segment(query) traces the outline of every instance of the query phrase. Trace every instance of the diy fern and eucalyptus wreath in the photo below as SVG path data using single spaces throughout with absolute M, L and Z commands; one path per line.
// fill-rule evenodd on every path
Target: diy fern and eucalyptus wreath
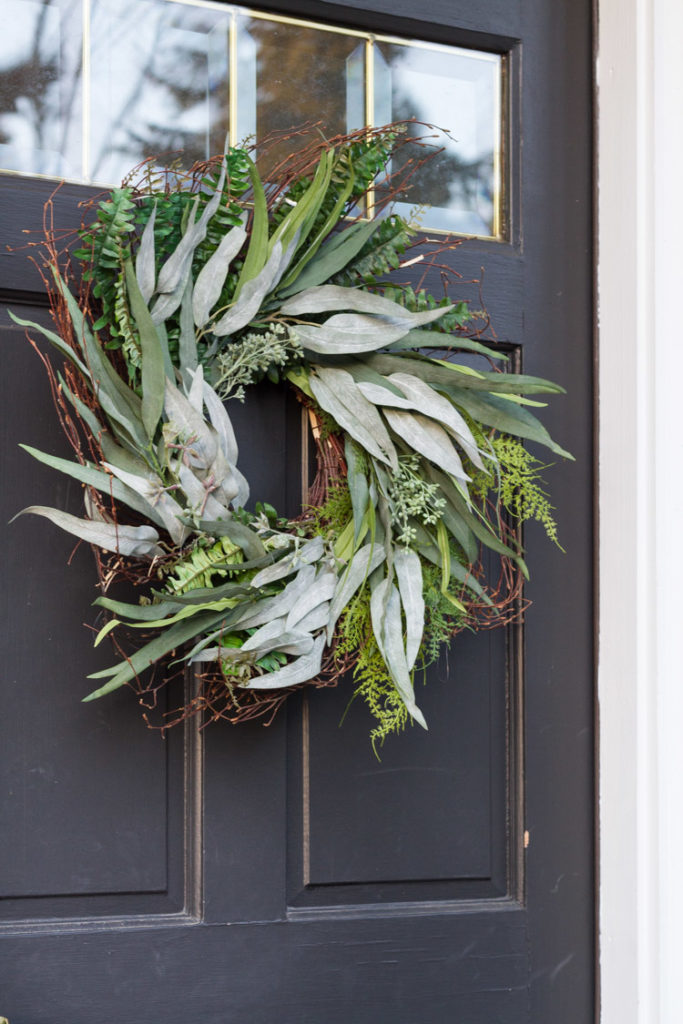
M 548 381 L 498 370 L 501 352 L 477 339 L 468 305 L 387 281 L 387 273 L 414 260 L 412 227 L 396 214 L 362 219 L 362 201 L 402 138 L 397 126 L 304 145 L 262 179 L 247 150 L 238 147 L 185 175 L 149 172 L 142 184 L 112 190 L 66 260 L 50 234 L 46 267 L 56 331 L 14 317 L 17 323 L 43 334 L 65 360 L 61 373 L 48 366 L 57 411 L 76 454 L 75 462 L 29 448 L 30 455 L 84 484 L 85 517 L 38 505 L 27 508 L 94 546 L 102 592 L 95 602 L 109 616 L 96 641 L 109 634 L 119 657 L 115 665 L 98 673 L 90 701 L 133 682 L 147 703 L 180 667 L 192 666 L 189 696 L 165 724 L 199 711 L 236 721 L 273 713 L 293 687 L 334 684 L 345 674 L 374 715 L 373 742 L 413 720 L 426 725 L 415 698 L 414 677 L 458 630 L 502 624 L 518 613 L 525 568 L 515 523 L 539 517 L 555 540 L 551 509 L 538 481 L 539 464 L 524 450 L 523 439 L 533 440 L 565 456 L 532 412 L 533 394 L 563 390 Z M 229 408 L 265 376 L 291 389 L 309 413 L 319 470 L 299 518 L 286 521 L 269 505 L 250 503 Z M 124 603 L 108 595 L 122 579 L 141 587 L 139 603 Z M 500 569 L 487 580 L 480 553 L 488 548 Z M 472 353 L 482 357 L 483 369 L 472 367 Z

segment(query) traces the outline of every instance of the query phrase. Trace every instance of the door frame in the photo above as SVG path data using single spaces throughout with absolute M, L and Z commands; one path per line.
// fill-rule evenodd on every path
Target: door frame
M 596 0 L 597 34 L 598 270 L 599 450 L 599 657 L 598 661 L 601 1008 L 601 1024 L 671 1024 L 680 1019 L 680 923 L 683 906 L 678 867 L 683 841 L 683 747 L 681 743 L 683 638 L 679 609 L 683 546 L 670 525 L 683 517 L 682 445 L 678 416 L 681 400 L 673 372 L 680 347 L 676 330 L 683 265 L 683 213 L 676 189 L 683 158 L 683 102 L 679 42 L 683 35 L 683 8 L 678 0 Z

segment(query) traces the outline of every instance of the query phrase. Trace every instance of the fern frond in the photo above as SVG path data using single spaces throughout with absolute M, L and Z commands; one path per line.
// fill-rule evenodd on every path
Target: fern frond
M 215 586 L 215 578 L 225 578 L 230 574 L 225 565 L 243 561 L 243 552 L 225 536 L 214 543 L 209 545 L 201 540 L 179 561 L 173 567 L 172 571 L 166 578 L 166 589 L 173 593 L 180 594 L 196 589 Z

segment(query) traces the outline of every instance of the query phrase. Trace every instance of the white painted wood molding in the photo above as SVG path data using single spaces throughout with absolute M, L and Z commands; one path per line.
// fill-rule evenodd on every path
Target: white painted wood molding
M 680 309 L 683 292 L 683 204 L 680 196 L 683 167 L 683 5 L 679 0 L 598 0 L 598 170 L 599 466 L 600 574 L 599 578 L 600 910 L 602 1024 L 678 1024 L 683 1018 L 680 973 L 682 956 L 680 863 L 683 851 L 683 627 L 680 592 L 683 585 L 683 429 L 683 396 L 676 377 L 683 345 Z

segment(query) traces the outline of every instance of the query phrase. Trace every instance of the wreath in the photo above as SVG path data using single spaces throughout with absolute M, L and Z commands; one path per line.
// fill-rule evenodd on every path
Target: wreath
M 76 457 L 71 461 L 24 446 L 33 457 L 84 484 L 85 516 L 36 505 L 22 511 L 43 516 L 95 549 L 101 592 L 95 603 L 108 617 L 94 643 L 109 635 L 119 655 L 114 665 L 89 677 L 98 681 L 86 702 L 134 683 L 146 707 L 174 674 L 173 666 L 193 670 L 185 703 L 165 718 L 165 726 L 198 712 L 235 721 L 272 714 L 295 687 L 331 685 L 346 675 L 374 715 L 373 744 L 412 721 L 427 727 L 415 697 L 414 677 L 458 631 L 500 625 L 519 615 L 525 567 L 518 524 L 538 518 L 556 543 L 556 528 L 537 462 L 523 444 L 533 440 L 566 457 L 531 410 L 538 394 L 564 390 L 549 381 L 499 369 L 507 357 L 495 341 L 484 341 L 484 315 L 448 296 L 449 273 L 442 267 L 443 297 L 398 283 L 390 272 L 419 261 L 440 268 L 440 253 L 461 243 L 449 240 L 427 253 L 412 224 L 390 212 L 391 195 L 404 186 L 385 174 L 389 159 L 405 140 L 398 125 L 326 140 L 296 136 L 296 151 L 262 178 L 248 148 L 236 147 L 187 173 L 146 164 L 142 179 L 111 191 L 80 230 L 78 248 L 58 249 L 55 232 L 48 231 L 43 273 L 49 287 L 55 331 L 14 316 L 15 322 L 43 335 L 65 360 L 59 371 L 44 358 L 57 410 Z M 317 473 L 299 517 L 287 520 L 266 503 L 251 503 L 228 410 L 264 377 L 290 388 L 307 413 L 317 459 Z M 108 594 L 123 579 L 142 589 L 138 603 L 121 602 Z M 362 216 L 364 198 L 372 188 L 376 207 L 372 220 Z

